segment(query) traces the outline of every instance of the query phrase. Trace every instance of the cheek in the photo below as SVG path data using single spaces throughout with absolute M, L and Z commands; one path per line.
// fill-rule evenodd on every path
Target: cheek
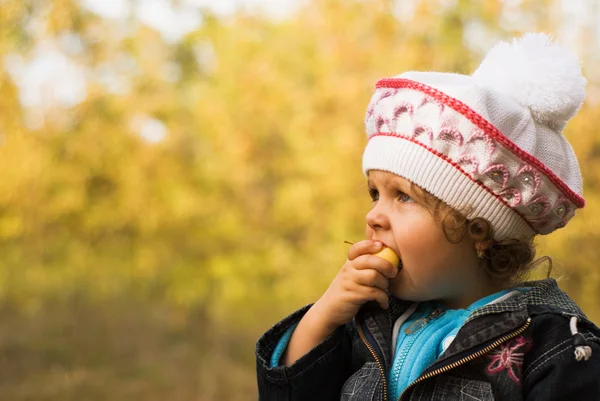
M 443 242 L 430 243 L 425 249 L 420 249 L 420 255 L 414 255 L 417 257 L 416 266 L 418 265 L 417 280 L 422 280 L 424 284 L 428 284 L 434 286 L 436 290 L 453 291 L 463 286 L 464 282 L 468 277 L 465 270 L 466 262 L 462 256 L 460 248 L 456 245 L 449 243 L 444 239 Z
M 412 274 L 416 274 L 421 279 L 427 281 L 440 279 L 443 280 L 450 274 L 451 266 L 455 264 L 456 254 L 457 249 L 455 245 L 449 243 L 441 231 L 439 232 L 429 230 L 426 232 L 413 232 L 411 238 L 405 239 L 403 252 L 403 259 Z
M 408 225 L 399 236 L 398 241 L 400 247 L 405 249 L 413 257 L 417 257 L 423 260 L 437 260 L 443 258 L 448 250 L 449 243 L 445 237 L 441 229 L 436 226 L 434 222 L 426 222 L 429 224 L 420 224 Z
M 452 270 L 451 266 L 455 265 L 457 257 L 456 252 L 457 251 L 456 247 L 449 243 L 443 238 L 436 241 L 432 238 L 424 243 L 423 243 L 419 250 L 421 262 L 430 275 L 438 274 L 441 276 L 445 276 L 449 270 Z

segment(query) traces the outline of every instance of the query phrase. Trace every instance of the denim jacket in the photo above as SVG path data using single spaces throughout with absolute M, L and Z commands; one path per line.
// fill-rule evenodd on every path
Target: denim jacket
M 578 307 L 558 286 L 554 279 L 523 283 L 518 287 L 528 287 L 529 291 L 497 303 L 485 306 L 472 313 L 446 351 L 411 384 L 406 389 L 396 401 L 457 400 L 509 400 L 513 401 L 600 400 L 600 329 L 589 320 Z M 363 305 L 353 321 L 341 327 L 291 366 L 270 367 L 270 358 L 280 338 L 287 329 L 298 322 L 311 306 L 305 306 L 272 327 L 257 342 L 256 354 L 259 401 L 387 400 L 387 375 L 392 363 L 392 327 L 394 322 L 412 303 L 391 297 L 389 310 L 382 310 L 374 301 Z M 582 341 L 592 349 L 588 360 L 575 358 L 575 345 L 581 345 Z M 572 326 L 580 333 L 573 336 Z

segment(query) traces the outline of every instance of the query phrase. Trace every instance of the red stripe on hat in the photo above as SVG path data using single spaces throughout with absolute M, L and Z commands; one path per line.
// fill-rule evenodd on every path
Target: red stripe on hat
M 540 170 L 572 201 L 580 208 L 585 207 L 585 200 L 579 195 L 572 190 L 557 176 L 538 159 L 524 151 L 505 136 L 492 124 L 464 103 L 447 95 L 439 90 L 422 83 L 403 78 L 386 78 L 378 81 L 375 88 L 406 88 L 420 91 L 434 98 L 451 107 L 460 113 L 504 146 L 510 150 L 513 154 L 531 164 Z

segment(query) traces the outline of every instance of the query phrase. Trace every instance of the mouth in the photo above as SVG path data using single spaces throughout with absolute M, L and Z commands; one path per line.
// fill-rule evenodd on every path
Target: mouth
M 397 266 L 400 271 L 403 267 L 403 262 L 401 257 L 399 253 L 393 248 L 384 242 L 383 241 L 379 241 L 383 244 L 384 247 L 388 248 L 394 252 L 398 258 L 399 261 Z
M 398 256 L 399 261 L 397 265 L 397 269 L 400 270 L 404 269 L 403 268 L 403 263 L 402 259 Z

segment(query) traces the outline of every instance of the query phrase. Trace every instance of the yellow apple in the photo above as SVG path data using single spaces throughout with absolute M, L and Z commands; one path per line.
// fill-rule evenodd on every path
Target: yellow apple
M 399 266 L 400 260 L 399 258 L 394 251 L 387 247 L 385 247 L 380 251 L 372 255 L 377 256 L 386 260 L 393 264 L 396 268 L 397 267 Z

